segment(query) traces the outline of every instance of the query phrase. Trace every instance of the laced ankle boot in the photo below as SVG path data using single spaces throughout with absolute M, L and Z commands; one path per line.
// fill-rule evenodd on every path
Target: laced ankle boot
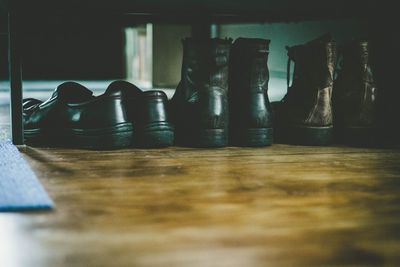
M 189 38 L 183 40 L 183 59 L 181 75 L 181 80 L 171 101 L 171 109 L 176 128 L 176 142 L 181 145 L 205 147 L 219 147 L 226 146 L 228 142 L 228 124 L 229 120 L 228 113 L 228 66 L 231 42 L 233 42 L 229 39 L 217 39 L 219 38 L 201 40 Z
M 346 45 L 343 49 L 343 58 L 341 68 L 338 72 L 333 95 L 335 125 L 338 141 L 352 145 L 372 145 L 376 144 L 377 134 L 377 101 L 378 89 L 376 85 L 370 62 L 369 42 L 365 41 L 357 41 Z
M 331 36 L 328 34 L 302 45 L 299 45 L 288 48 L 288 68 L 287 72 L 288 92 L 282 100 L 276 107 L 276 124 L 277 138 L 284 143 L 289 143 L 305 145 L 326 145 L 332 142 L 333 138 L 332 94 L 333 82 L 333 76 L 336 60 L 336 44 Z M 291 60 L 295 63 L 292 83 L 290 87 L 290 66 Z
M 230 119 L 230 140 L 233 145 L 246 146 L 264 146 L 271 145 L 273 140 L 271 108 L 267 92 L 268 90 L 269 72 L 267 64 L 268 58 L 270 40 L 260 39 L 239 38 L 232 44 L 229 74 L 229 97 Z

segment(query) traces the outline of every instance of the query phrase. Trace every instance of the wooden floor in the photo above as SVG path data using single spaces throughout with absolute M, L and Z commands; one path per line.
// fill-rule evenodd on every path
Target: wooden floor
M 105 152 L 80 150 L 35 148 L 27 147 L 21 150 L 56 203 L 56 209 L 51 212 L 34 212 L 15 214 L 0 214 L 0 266 L 40 266 L 171 266 L 175 267 L 222 266 L 400 266 L 400 150 L 392 150 L 331 147 L 323 148 L 276 145 L 266 148 L 189 149 L 179 148 L 144 150 L 131 149 Z

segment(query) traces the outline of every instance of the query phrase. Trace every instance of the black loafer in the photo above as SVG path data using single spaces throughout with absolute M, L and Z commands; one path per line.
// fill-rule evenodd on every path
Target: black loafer
M 51 98 L 42 103 L 36 102 L 31 99 L 24 101 L 25 105 L 24 112 L 24 133 L 26 143 L 30 144 L 71 146 L 78 147 L 102 149 L 125 147 L 132 145 L 134 138 L 134 133 L 133 120 L 135 109 L 131 103 L 135 103 L 140 98 L 142 91 L 132 84 L 122 81 L 116 81 L 111 83 L 103 95 L 96 97 L 93 96 L 91 91 L 78 83 L 70 82 L 64 83 L 57 87 Z

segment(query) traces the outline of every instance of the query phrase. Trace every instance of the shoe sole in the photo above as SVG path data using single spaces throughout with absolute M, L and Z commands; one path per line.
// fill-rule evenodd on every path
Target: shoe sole
M 154 123 L 146 125 L 147 126 L 139 130 L 138 131 L 138 136 L 136 146 L 141 147 L 152 148 L 167 147 L 173 145 L 174 141 L 174 127 L 170 123 L 164 122 L 157 122 L 159 123 Z
M 276 131 L 275 139 L 279 142 L 298 145 L 323 146 L 327 145 L 332 144 L 334 137 L 333 126 L 319 127 L 302 127 L 296 126 L 298 127 L 291 127 L 277 128 Z
M 112 149 L 128 147 L 132 146 L 134 139 L 134 134 L 133 127 L 132 123 L 123 123 L 111 127 L 96 129 L 66 129 L 66 135 L 70 137 L 70 138 L 66 140 L 71 140 L 71 146 L 76 147 L 94 149 Z
M 272 145 L 273 141 L 273 128 L 250 128 L 243 131 L 237 131 L 236 133 L 232 135 L 232 145 L 239 146 L 246 146 L 253 147 L 268 146 Z
M 225 129 L 201 129 L 196 131 L 190 130 L 192 131 L 177 131 L 176 144 L 178 145 L 192 147 L 200 147 L 204 148 L 219 147 L 224 147 L 228 145 L 228 131 Z
M 64 139 L 57 136 L 59 135 L 57 134 L 53 131 L 49 129 L 24 129 L 24 140 L 26 144 L 36 146 L 48 147 L 61 146 L 60 140 Z
M 133 131 L 133 127 L 131 123 L 125 123 L 117 125 L 111 127 L 95 129 L 67 129 L 53 130 L 34 129 L 24 130 L 25 143 L 37 146 L 50 146 L 71 147 L 95 149 L 111 149 L 127 147 L 131 146 L 134 140 Z
M 223 129 L 203 129 L 199 131 L 198 138 L 198 143 L 197 143 L 199 147 L 222 147 L 227 146 L 228 142 L 228 137 L 227 130 Z

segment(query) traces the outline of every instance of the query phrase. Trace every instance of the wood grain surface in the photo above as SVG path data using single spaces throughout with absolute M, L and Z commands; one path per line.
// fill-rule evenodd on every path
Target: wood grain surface
M 390 150 L 337 147 L 310 147 L 276 145 L 266 148 L 240 148 L 206 149 L 175 148 L 142 150 L 134 149 L 111 151 L 98 151 L 25 147 L 20 149 L 56 203 L 56 209 L 51 212 L 33 212 L 14 214 L 0 214 L 0 266 L 41 266 L 191 266 L 400 266 L 400 150 Z

